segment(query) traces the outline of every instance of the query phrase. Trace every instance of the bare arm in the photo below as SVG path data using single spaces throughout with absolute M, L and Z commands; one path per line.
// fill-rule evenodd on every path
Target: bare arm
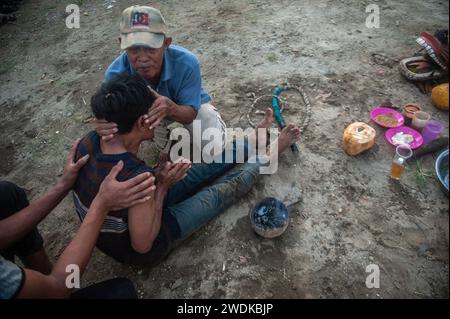
M 191 161 L 183 159 L 180 162 L 174 163 L 167 162 L 164 166 L 158 173 L 156 177 L 156 187 L 155 196 L 147 203 L 134 206 L 129 209 L 128 216 L 131 245 L 136 252 L 143 254 L 151 250 L 154 241 L 160 230 L 164 199 L 170 186 L 174 184 L 185 177 L 187 171 L 191 166 Z
M 0 250 L 6 248 L 27 234 L 58 205 L 61 200 L 65 197 L 69 190 L 67 187 L 59 183 L 54 186 L 41 197 L 22 210 L 5 219 L 0 221 Z
M 169 111 L 167 116 L 175 121 L 176 121 L 183 124 L 189 124 L 193 122 L 196 117 L 198 112 L 190 106 L 179 105 L 169 99 L 172 105 L 170 106 Z
M 50 275 L 46 276 L 33 270 L 25 269 L 25 283 L 18 296 L 20 298 L 66 298 L 71 294 L 71 289 L 66 287 L 65 281 L 68 274 L 66 270 L 67 265 L 73 264 L 78 266 L 80 270 L 80 274 L 83 273 L 91 254 L 97 240 L 98 235 L 105 216 L 108 212 L 107 208 L 94 200 L 87 215 L 75 237 L 58 260 Z
M 85 269 L 96 242 L 105 217 L 109 210 L 137 205 L 149 200 L 155 188 L 153 184 L 154 180 L 147 172 L 125 182 L 117 182 L 116 177 L 122 168 L 124 163 L 119 162 L 111 171 L 103 182 L 97 195 L 92 203 L 88 213 L 81 226 L 74 238 L 61 255 L 50 275 L 46 276 L 38 272 L 26 269 L 25 272 L 25 283 L 18 296 L 20 298 L 65 298 L 69 296 L 72 290 L 65 285 L 67 275 L 66 268 L 69 264 L 78 265 L 81 275 Z
M 155 98 L 155 100 L 152 105 L 149 112 L 146 117 L 146 124 L 151 123 L 150 129 L 155 127 L 159 124 L 161 120 L 167 117 L 172 119 L 180 123 L 185 124 L 191 124 L 196 117 L 198 112 L 192 106 L 179 105 L 166 96 L 162 96 L 150 87 L 149 88 Z
M 37 200 L 33 202 L 28 206 L 20 211 L 5 219 L 0 221 L 0 250 L 7 247 L 21 238 L 29 232 L 44 218 L 54 209 L 67 194 L 72 187 L 76 179 L 79 169 L 88 161 L 88 155 L 80 159 L 75 163 L 74 161 L 76 149 L 80 140 L 78 138 L 71 148 L 65 166 L 63 175 L 56 185 L 53 187 Z
M 143 254 L 151 250 L 153 243 L 159 232 L 161 225 L 161 220 L 164 200 L 167 190 L 158 187 L 153 198 L 147 202 L 133 207 L 129 209 L 129 220 L 128 218 L 129 225 L 131 245 L 136 252 Z

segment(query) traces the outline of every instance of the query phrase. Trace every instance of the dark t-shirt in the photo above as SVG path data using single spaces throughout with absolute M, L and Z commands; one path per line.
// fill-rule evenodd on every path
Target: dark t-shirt
M 144 172 L 153 172 L 153 169 L 145 164 L 145 162 L 136 157 L 133 153 L 128 152 L 119 154 L 103 154 L 100 147 L 100 137 L 95 131 L 91 131 L 81 140 L 77 150 L 76 159 L 80 158 L 87 154 L 90 154 L 89 161 L 85 164 L 80 171 L 73 190 L 73 197 L 76 210 L 80 220 L 84 219 L 93 200 L 98 192 L 101 184 L 112 168 L 121 160 L 124 164 L 123 168 L 117 177 L 117 181 L 124 181 L 132 178 Z M 146 254 L 140 254 L 134 251 L 131 245 L 128 227 L 128 209 L 124 209 L 119 211 L 109 212 L 102 226 L 99 238 L 97 242 L 97 247 L 103 252 L 119 261 L 134 264 L 151 264 L 163 257 L 167 252 L 170 246 L 173 236 L 177 231 L 177 225 L 170 214 L 163 213 L 160 232 L 155 240 L 151 251 Z

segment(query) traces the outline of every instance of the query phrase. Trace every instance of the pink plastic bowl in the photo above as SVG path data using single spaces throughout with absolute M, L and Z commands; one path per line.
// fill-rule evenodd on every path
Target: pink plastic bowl
M 372 110 L 370 114 L 371 119 L 380 126 L 388 128 L 393 128 L 402 126 L 404 123 L 404 118 L 402 114 L 390 108 L 380 106 L 382 107 L 377 107 Z M 387 113 L 391 113 L 398 121 L 396 125 L 394 126 L 387 126 L 377 121 L 376 118 L 378 115 L 385 114 L 389 114 Z
M 405 126 L 400 126 L 402 127 L 392 128 L 386 131 L 385 136 L 388 141 L 393 145 L 396 146 L 392 140 L 392 137 L 399 132 L 403 132 L 404 134 L 408 134 L 412 135 L 414 139 L 413 141 L 409 143 L 409 145 L 412 149 L 416 149 L 420 147 L 423 143 L 423 138 L 421 134 L 415 130 L 409 127 Z

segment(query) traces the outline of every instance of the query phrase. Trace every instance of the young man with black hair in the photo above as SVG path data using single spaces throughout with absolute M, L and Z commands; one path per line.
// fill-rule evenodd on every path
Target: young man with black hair
M 154 138 L 154 129 L 145 120 L 151 104 L 154 98 L 145 81 L 138 75 L 121 74 L 104 84 L 91 100 L 92 111 L 97 119 L 117 122 L 117 136 L 112 141 L 106 142 L 93 130 L 82 139 L 77 152 L 77 158 L 90 154 L 90 160 L 81 170 L 74 188 L 74 203 L 80 219 L 84 219 L 101 182 L 109 168 L 121 159 L 124 163 L 124 168 L 117 180 L 126 180 L 142 172 L 149 172 L 156 177 L 154 196 L 147 202 L 118 211 L 112 212 L 107 216 L 97 243 L 99 249 L 119 261 L 134 264 L 151 265 L 161 260 L 172 248 L 208 222 L 249 191 L 259 175 L 260 162 L 244 164 L 237 166 L 235 161 L 236 145 L 232 145 L 233 163 L 218 162 L 191 165 L 190 160 L 182 159 L 174 163 L 169 161 L 154 169 L 146 165 L 137 155 L 141 142 Z M 290 125 L 282 131 L 277 140 L 268 146 L 269 160 L 273 159 L 286 149 L 299 138 L 299 129 Z M 268 129 L 272 123 L 272 111 L 268 109 L 266 117 L 258 127 Z M 250 139 L 256 139 L 256 134 L 252 133 Z

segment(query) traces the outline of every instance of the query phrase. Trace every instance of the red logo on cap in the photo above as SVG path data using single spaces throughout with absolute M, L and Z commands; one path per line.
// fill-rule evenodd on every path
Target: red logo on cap
M 131 26 L 149 26 L 150 21 L 149 20 L 149 16 L 147 13 L 141 12 L 134 12 L 131 18 Z

